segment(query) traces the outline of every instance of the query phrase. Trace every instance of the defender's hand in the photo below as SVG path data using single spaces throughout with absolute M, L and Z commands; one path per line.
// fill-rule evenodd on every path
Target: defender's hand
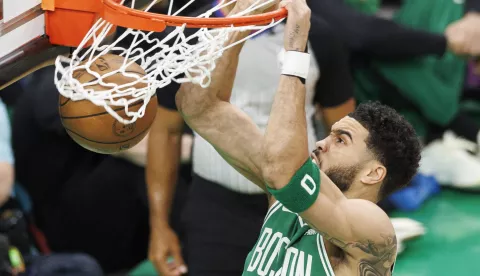
M 152 232 L 150 236 L 149 251 L 148 258 L 154 265 L 158 273 L 163 276 L 179 276 L 187 273 L 187 268 L 183 260 L 181 253 L 180 244 L 177 236 L 173 230 L 168 226 L 164 226 Z M 172 256 L 173 261 L 170 260 Z

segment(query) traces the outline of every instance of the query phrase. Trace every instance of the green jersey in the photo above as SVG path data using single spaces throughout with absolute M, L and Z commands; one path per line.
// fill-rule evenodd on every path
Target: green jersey
M 244 268 L 243 276 L 259 275 L 266 276 L 335 276 L 330 264 L 321 235 L 307 225 L 299 215 L 290 211 L 278 201 L 272 205 L 266 216 L 259 238 L 255 246 L 247 257 Z

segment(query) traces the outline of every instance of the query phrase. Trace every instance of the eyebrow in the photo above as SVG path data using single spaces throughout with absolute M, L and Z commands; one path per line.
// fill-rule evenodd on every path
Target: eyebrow
M 345 130 L 339 129 L 334 129 L 336 130 L 332 130 L 333 133 L 339 136 L 343 135 L 347 135 L 353 143 L 353 139 L 351 133 Z

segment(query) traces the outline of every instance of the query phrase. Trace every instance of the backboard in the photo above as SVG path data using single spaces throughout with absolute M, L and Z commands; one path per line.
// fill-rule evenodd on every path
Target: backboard
M 0 0 L 0 90 L 10 84 L 38 69 L 53 63 L 56 57 L 60 54 L 68 53 L 71 48 L 58 46 L 52 46 L 45 34 L 45 15 L 40 6 L 42 0 Z

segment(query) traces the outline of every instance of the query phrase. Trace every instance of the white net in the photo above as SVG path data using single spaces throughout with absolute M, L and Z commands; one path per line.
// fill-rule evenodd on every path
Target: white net
M 212 29 L 202 28 L 187 36 L 185 32 L 185 26 L 177 27 L 160 39 L 152 32 L 148 32 L 132 29 L 128 29 L 112 42 L 107 41 L 107 37 L 114 26 L 100 18 L 90 30 L 82 42 L 69 58 L 60 55 L 56 61 L 55 85 L 62 95 L 73 100 L 87 100 L 99 106 L 103 106 L 108 113 L 124 124 L 132 123 L 143 116 L 150 98 L 159 90 L 174 81 L 178 83 L 191 82 L 206 87 L 211 83 L 211 72 L 215 67 L 215 63 L 225 50 L 248 39 L 256 34 L 274 26 L 282 21 L 272 21 L 269 25 L 259 26 L 229 27 Z M 94 71 L 89 67 L 100 57 L 112 53 L 125 58 L 119 69 L 102 75 Z M 225 45 L 229 35 L 235 31 L 252 31 L 251 35 L 242 40 L 230 45 Z M 258 0 L 247 9 L 240 13 L 231 16 L 242 16 L 265 5 L 271 5 L 275 0 Z M 227 6 L 235 4 L 236 0 L 224 1 L 197 17 L 210 17 L 217 11 Z M 96 78 L 83 84 L 74 77 L 74 73 L 79 70 L 85 70 Z M 132 82 L 119 84 L 109 82 L 107 78 L 117 74 L 121 74 L 129 78 Z M 145 75 L 129 73 L 127 68 L 134 63 L 138 64 L 146 71 Z M 195 0 L 190 1 L 176 12 L 172 13 L 173 0 L 170 3 L 168 15 L 178 15 Z M 143 101 L 143 105 L 135 111 L 129 109 L 130 105 Z M 144 11 L 150 10 L 158 0 L 154 0 Z M 89 40 L 94 42 L 88 49 L 83 49 Z M 127 117 L 118 115 L 119 110 L 124 110 Z M 101 86 L 101 91 L 92 88 Z M 134 0 L 130 7 L 136 6 Z

